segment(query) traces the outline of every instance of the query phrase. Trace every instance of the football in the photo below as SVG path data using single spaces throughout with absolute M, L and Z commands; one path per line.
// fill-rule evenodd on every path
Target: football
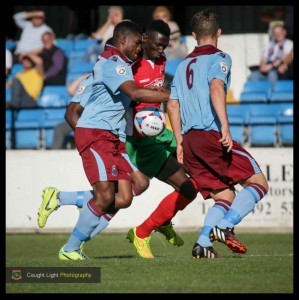
M 149 106 L 142 109 L 137 112 L 134 118 L 134 125 L 139 134 L 143 136 L 154 137 L 158 135 L 163 132 L 166 126 L 166 120 L 165 115 L 163 111 L 156 107 Z

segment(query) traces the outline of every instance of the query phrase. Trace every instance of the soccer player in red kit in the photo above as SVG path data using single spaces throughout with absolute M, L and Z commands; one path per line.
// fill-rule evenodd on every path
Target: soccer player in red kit
M 132 125 L 130 133 L 127 129 L 126 149 L 129 156 L 130 160 L 139 170 L 150 178 L 154 177 L 172 186 L 175 190 L 165 197 L 151 215 L 140 225 L 129 230 L 127 237 L 135 247 L 139 256 L 145 258 L 154 258 L 150 246 L 150 235 L 153 229 L 163 233 L 171 244 L 179 246 L 183 245 L 183 241 L 175 232 L 172 226 L 171 219 L 175 216 L 178 211 L 183 209 L 196 198 L 197 192 L 190 178 L 186 174 L 182 166 L 177 160 L 175 156 L 176 152 L 176 142 L 172 131 L 166 128 L 161 134 L 154 138 L 140 135 Z M 164 82 L 166 58 L 164 52 L 169 42 L 170 30 L 168 25 L 161 20 L 153 20 L 147 27 L 143 40 L 143 56 L 133 64 L 132 68 L 135 80 L 138 86 L 147 87 L 162 87 Z M 133 107 L 134 114 L 141 109 L 147 106 L 152 106 L 161 107 L 157 103 L 149 105 L 144 103 L 140 103 Z

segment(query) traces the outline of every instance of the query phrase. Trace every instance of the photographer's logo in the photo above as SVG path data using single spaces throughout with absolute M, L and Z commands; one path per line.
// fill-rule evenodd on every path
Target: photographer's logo
M 12 274 L 11 278 L 14 280 L 18 280 L 22 279 L 22 275 L 21 270 L 12 270 Z

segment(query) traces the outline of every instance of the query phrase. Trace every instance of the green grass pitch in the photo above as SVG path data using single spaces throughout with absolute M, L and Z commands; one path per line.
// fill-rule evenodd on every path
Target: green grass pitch
M 103 234 L 96 237 L 85 245 L 85 252 L 91 259 L 84 261 L 58 261 L 58 250 L 68 240 L 68 235 L 60 234 L 40 234 L 6 235 L 6 266 L 11 267 L 85 267 L 101 267 L 101 283 L 11 283 L 6 283 L 6 293 L 293 293 L 293 233 L 239 233 L 238 238 L 246 245 L 248 250 L 247 254 L 240 256 L 228 251 L 223 244 L 215 243 L 215 249 L 224 256 L 219 259 L 192 259 L 191 251 L 199 233 L 195 233 L 180 233 L 186 243 L 181 247 L 175 247 L 169 244 L 161 234 L 157 233 L 152 234 L 151 246 L 155 259 L 146 260 L 138 257 L 132 244 L 129 244 L 125 233 L 119 234 Z

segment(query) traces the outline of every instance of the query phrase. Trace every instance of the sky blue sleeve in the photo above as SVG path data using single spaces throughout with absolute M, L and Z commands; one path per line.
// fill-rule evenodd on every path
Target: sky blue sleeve
M 124 61 L 119 58 L 116 61 L 110 58 L 106 61 L 106 62 L 103 67 L 103 83 L 111 90 L 113 94 L 117 94 L 119 93 L 118 89 L 120 85 L 127 81 L 134 81 L 131 66 L 128 66 Z
M 221 52 L 217 52 L 212 59 L 214 59 L 213 60 L 208 72 L 208 82 L 210 83 L 214 78 L 222 80 L 227 88 L 227 90 L 229 89 L 231 73 L 231 68 L 232 62 L 230 57 L 228 54 Z
M 93 76 L 91 75 L 89 76 L 81 82 L 75 94 L 71 100 L 70 102 L 78 103 L 83 107 L 85 107 L 88 100 L 92 92 L 92 88 Z
M 171 91 L 170 96 L 169 98 L 174 100 L 178 100 L 178 96 L 176 86 L 176 78 L 178 75 L 174 77 L 171 85 Z

